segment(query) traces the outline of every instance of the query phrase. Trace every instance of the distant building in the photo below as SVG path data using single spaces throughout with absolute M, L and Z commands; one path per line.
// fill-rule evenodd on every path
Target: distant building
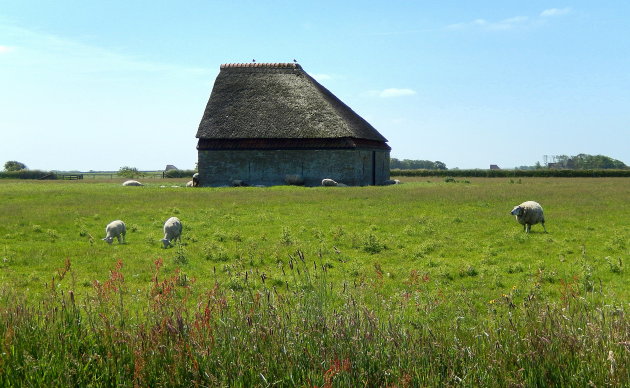
M 500 167 L 499 166 L 495 164 L 491 164 L 490 166 L 490 170 L 500 170 Z
M 172 165 L 167 165 L 164 171 L 174 170 L 178 170 L 178 168 L 176 166 Z
M 378 185 L 389 179 L 389 163 L 390 149 L 386 139 L 371 125 L 309 75 L 296 63 L 242 63 L 240 64 L 222 64 L 197 132 L 199 181 L 201 186 L 226 186 L 236 179 L 251 185 L 283 185 L 287 176 L 300 176 L 306 186 L 320 185 L 322 178 L 330 178 L 348 185 Z

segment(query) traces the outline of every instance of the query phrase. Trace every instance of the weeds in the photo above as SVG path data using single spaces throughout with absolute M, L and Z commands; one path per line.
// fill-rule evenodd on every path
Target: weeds
M 609 257 L 606 257 L 605 259 L 609 266 L 610 272 L 617 274 L 619 274 L 623 273 L 623 263 L 621 257 L 620 257 L 616 260 L 613 259 Z
M 474 184 L 442 184 L 440 179 L 403 185 L 398 188 L 352 188 L 336 192 L 289 188 L 263 190 L 203 189 L 178 192 L 149 187 L 141 192 L 115 189 L 111 184 L 2 183 L 0 195 L 8 193 L 0 208 L 0 386 L 174 386 L 512 386 L 628 386 L 628 289 L 623 265 L 628 245 L 626 199 L 630 181 L 619 179 L 524 179 L 519 185 L 476 177 Z M 543 201 L 550 233 L 524 233 L 508 211 L 525 194 Z M 165 251 L 157 243 L 162 222 L 149 209 L 175 209 L 189 227 L 181 248 Z M 100 240 L 106 222 L 122 217 L 129 225 L 128 244 L 109 245 Z M 158 263 L 154 259 L 171 252 Z M 46 232 L 55 229 L 56 239 Z M 66 195 L 55 195 L 62 187 Z
M 177 243 L 177 250 L 175 255 L 174 260 L 175 265 L 184 265 L 188 264 L 188 259 L 186 254 L 185 249 L 181 243 Z
M 387 248 L 387 246 L 382 242 L 379 239 L 376 235 L 372 233 L 368 233 L 364 238 L 361 244 L 361 248 L 368 253 L 374 254 L 378 253 Z
M 59 384 L 69 386 L 262 386 L 272 384 L 282 386 L 447 386 L 455 384 L 469 386 L 621 386 L 628 383 L 630 355 L 627 335 L 630 323 L 622 306 L 596 305 L 583 298 L 575 281 L 564 283 L 563 306 L 540 303 L 533 293 L 524 298 L 516 287 L 488 302 L 489 319 L 471 320 L 476 310 L 461 308 L 452 320 L 434 320 L 431 311 L 439 313 L 439 299 L 421 297 L 423 288 L 434 281 L 427 273 L 412 271 L 404 282 L 410 289 L 399 304 L 387 299 L 367 301 L 345 284 L 341 293 L 330 293 L 336 285 L 328 281 L 326 265 L 310 265 L 300 251 L 290 256 L 288 269 L 293 279 L 281 294 L 278 282 L 266 282 L 265 276 L 238 276 L 238 287 L 219 283 L 192 301 L 190 291 L 196 282 L 178 270 L 170 276 L 162 276 L 163 260 L 154 261 L 154 275 L 147 293 L 147 309 L 136 315 L 129 315 L 124 300 L 128 294 L 122 261 L 116 264 L 105 282 L 94 282 L 94 298 L 79 302 L 72 291 L 55 293 L 34 309 L 20 295 L 3 288 L 0 294 L 0 334 L 2 351 L 0 355 L 0 385 L 11 386 Z M 73 271 L 69 260 L 59 271 L 59 282 L 64 282 Z M 380 265 L 375 263 L 375 277 L 384 275 Z
M 280 243 L 283 245 L 291 245 L 294 243 L 294 239 L 288 227 L 282 227 L 282 229 L 280 239 Z

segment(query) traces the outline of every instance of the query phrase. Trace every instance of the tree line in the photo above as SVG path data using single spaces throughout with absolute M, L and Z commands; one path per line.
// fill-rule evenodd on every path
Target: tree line
M 602 155 L 579 154 L 574 156 L 560 155 L 556 155 L 551 158 L 555 161 L 548 165 L 549 167 L 580 170 L 599 169 L 624 169 L 629 168 L 624 163 L 618 160 Z
M 620 161 L 604 155 L 591 155 L 582 153 L 574 156 L 560 155 L 551 156 L 551 162 L 543 166 L 538 162 L 533 166 L 522 166 L 509 171 L 534 170 L 570 170 L 583 171 L 585 174 L 573 174 L 569 173 L 555 174 L 538 174 L 534 176 L 608 176 L 612 175 L 617 176 L 628 176 L 624 170 L 630 170 L 626 164 Z M 390 168 L 393 175 L 408 175 L 404 173 L 399 174 L 394 171 L 418 170 L 447 172 L 445 171 L 456 171 L 460 174 L 464 173 L 458 169 L 449 170 L 444 162 L 437 161 L 390 158 Z M 54 176 L 52 171 L 29 170 L 24 163 L 17 161 L 7 161 L 4 165 L 4 172 L 0 172 L 0 178 L 29 179 L 39 179 L 43 177 Z M 170 170 L 165 172 L 164 177 L 172 178 L 192 176 L 197 170 Z M 125 166 L 119 169 L 118 175 L 124 177 L 133 177 L 142 176 L 142 172 L 133 167 Z M 468 171 L 462 176 L 516 176 L 516 175 L 497 172 L 490 174 L 482 173 L 483 169 Z M 599 170 L 609 170 L 609 173 L 599 174 Z M 414 176 L 421 176 L 427 173 L 413 173 Z
M 406 159 L 400 160 L 396 158 L 390 158 L 390 169 L 397 169 L 406 170 L 415 169 L 438 170 L 447 170 L 446 164 L 440 161 L 433 162 L 428 160 L 414 160 Z

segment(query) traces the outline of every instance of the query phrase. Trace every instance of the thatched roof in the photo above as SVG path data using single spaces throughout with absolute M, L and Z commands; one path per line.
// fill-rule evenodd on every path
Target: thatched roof
M 217 77 L 196 136 L 200 139 L 199 148 L 206 148 L 202 144 L 232 144 L 245 142 L 252 146 L 282 142 L 287 143 L 330 144 L 331 140 L 338 145 L 342 138 L 345 143 L 370 144 L 379 148 L 390 148 L 384 143 L 388 141 L 378 131 L 304 71 L 298 63 L 247 63 L 245 64 L 223 64 Z

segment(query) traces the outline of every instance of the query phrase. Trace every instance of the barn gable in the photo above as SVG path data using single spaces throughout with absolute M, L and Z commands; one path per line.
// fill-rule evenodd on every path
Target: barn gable
M 230 178 L 244 180 L 252 184 L 282 184 L 285 175 L 294 174 L 302 175 L 308 184 L 315 184 L 323 178 L 329 177 L 353 185 L 378 184 L 389 178 L 389 147 L 385 138 L 371 125 L 305 72 L 299 64 L 293 63 L 222 64 L 197 132 L 198 143 L 200 180 L 202 185 L 220 185 Z

